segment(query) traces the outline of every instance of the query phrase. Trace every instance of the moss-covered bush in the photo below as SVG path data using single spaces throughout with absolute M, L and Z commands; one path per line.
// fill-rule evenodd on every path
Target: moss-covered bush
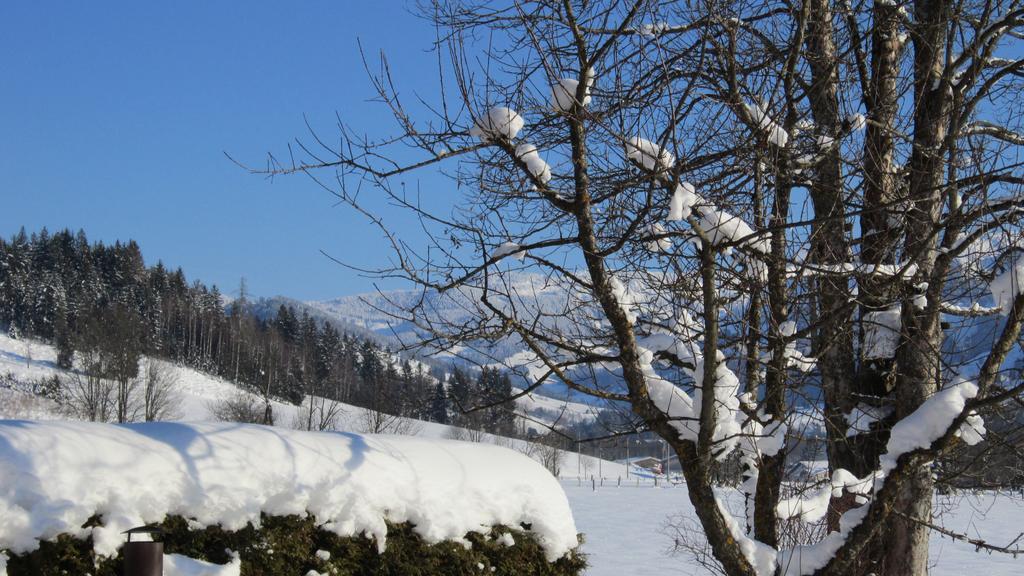
M 363 537 L 342 538 L 317 527 L 312 518 L 293 516 L 263 516 L 259 529 L 250 525 L 238 531 L 226 531 L 217 526 L 191 531 L 185 518 L 167 517 L 161 526 L 164 530 L 165 554 L 175 553 L 220 564 L 231 561 L 228 550 L 237 552 L 242 560 L 242 576 L 301 576 L 314 569 L 317 573 L 341 576 L 478 576 L 482 575 L 511 576 L 573 576 L 581 573 L 585 565 L 582 555 L 572 554 L 553 563 L 546 562 L 543 549 L 528 531 L 497 526 L 487 535 L 471 533 L 465 537 L 473 545 L 468 548 L 450 541 L 428 546 L 413 530 L 410 524 L 389 525 L 386 551 L 379 555 L 374 540 Z M 8 576 L 116 576 L 122 576 L 120 557 L 97 559 L 92 552 L 92 542 L 62 535 L 54 541 L 41 543 L 40 548 L 31 554 L 11 556 L 8 563 Z M 507 533 L 512 536 L 515 545 L 507 546 L 502 535 Z M 329 560 L 324 560 L 315 554 L 319 550 L 330 552 Z

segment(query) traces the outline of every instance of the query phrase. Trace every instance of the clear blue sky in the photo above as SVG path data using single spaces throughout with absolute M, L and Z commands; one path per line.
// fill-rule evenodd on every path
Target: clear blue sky
M 377 134 L 392 133 L 394 126 L 379 105 L 367 101 L 372 95 L 359 56 L 357 39 L 371 55 L 383 49 L 406 90 L 428 91 L 435 83 L 432 26 L 409 13 L 407 1 L 207 2 L 4 2 L 0 7 L 0 233 L 6 238 L 18 230 L 83 228 L 92 240 L 136 239 L 150 264 L 160 260 L 230 294 L 244 275 L 253 294 L 315 299 L 372 290 L 371 282 L 331 262 L 319 253 L 321 249 L 353 264 L 370 265 L 387 256 L 377 234 L 302 175 L 267 182 L 236 167 L 222 153 L 259 164 L 267 151 L 284 152 L 287 140 L 305 134 L 303 115 L 330 136 L 336 113 Z M 445 181 L 422 181 L 423 186 L 445 186 Z

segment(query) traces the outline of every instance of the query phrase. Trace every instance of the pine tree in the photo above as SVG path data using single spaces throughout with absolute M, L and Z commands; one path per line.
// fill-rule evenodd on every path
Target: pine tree
M 448 424 L 449 420 L 448 411 L 448 397 L 443 383 L 439 381 L 435 386 L 430 408 L 430 420 L 442 424 Z

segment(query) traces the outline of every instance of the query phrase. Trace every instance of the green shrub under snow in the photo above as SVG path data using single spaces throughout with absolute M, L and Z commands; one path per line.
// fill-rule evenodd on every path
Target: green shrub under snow
M 450 542 L 428 545 L 413 530 L 410 524 L 389 525 L 386 551 L 379 554 L 375 540 L 360 536 L 343 538 L 317 527 L 312 518 L 293 516 L 263 516 L 260 528 L 249 526 L 237 531 L 226 531 L 217 526 L 191 531 L 185 518 L 174 516 L 166 519 L 160 526 L 165 530 L 165 554 L 175 553 L 220 564 L 231 561 L 230 551 L 238 552 L 242 561 L 241 576 L 302 576 L 312 571 L 322 574 L 342 576 L 392 575 L 397 576 L 450 576 L 492 574 L 498 576 L 568 576 L 581 574 L 586 563 L 580 554 L 572 553 L 552 563 L 546 560 L 544 550 L 527 530 L 496 526 L 488 535 L 473 533 L 465 535 L 471 546 Z M 122 576 L 121 558 L 96 558 L 91 542 L 62 535 L 54 541 L 42 542 L 38 550 L 26 555 L 11 555 L 7 566 L 9 576 L 52 576 L 65 575 Z M 322 550 L 331 554 L 326 561 L 316 553 Z

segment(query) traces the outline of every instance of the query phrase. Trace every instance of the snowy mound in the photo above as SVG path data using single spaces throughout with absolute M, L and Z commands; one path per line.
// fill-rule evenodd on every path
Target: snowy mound
M 39 541 L 64 533 L 86 539 L 91 533 L 97 554 L 114 555 L 124 539 L 120 531 L 177 514 L 203 525 L 221 524 L 228 531 L 259 523 L 261 511 L 270 515 L 311 514 L 324 529 L 344 537 L 364 534 L 374 537 L 381 551 L 385 547 L 386 522 L 409 522 L 425 541 L 462 540 L 468 532 L 485 532 L 497 524 L 515 527 L 528 523 L 552 562 L 577 546 L 576 529 L 566 497 L 556 479 L 530 458 L 497 446 L 406 437 L 307 432 L 232 423 L 157 423 L 118 425 L 75 422 L 0 421 L 0 548 L 21 554 L 36 549 Z M 103 527 L 81 528 L 94 514 L 102 515 Z

